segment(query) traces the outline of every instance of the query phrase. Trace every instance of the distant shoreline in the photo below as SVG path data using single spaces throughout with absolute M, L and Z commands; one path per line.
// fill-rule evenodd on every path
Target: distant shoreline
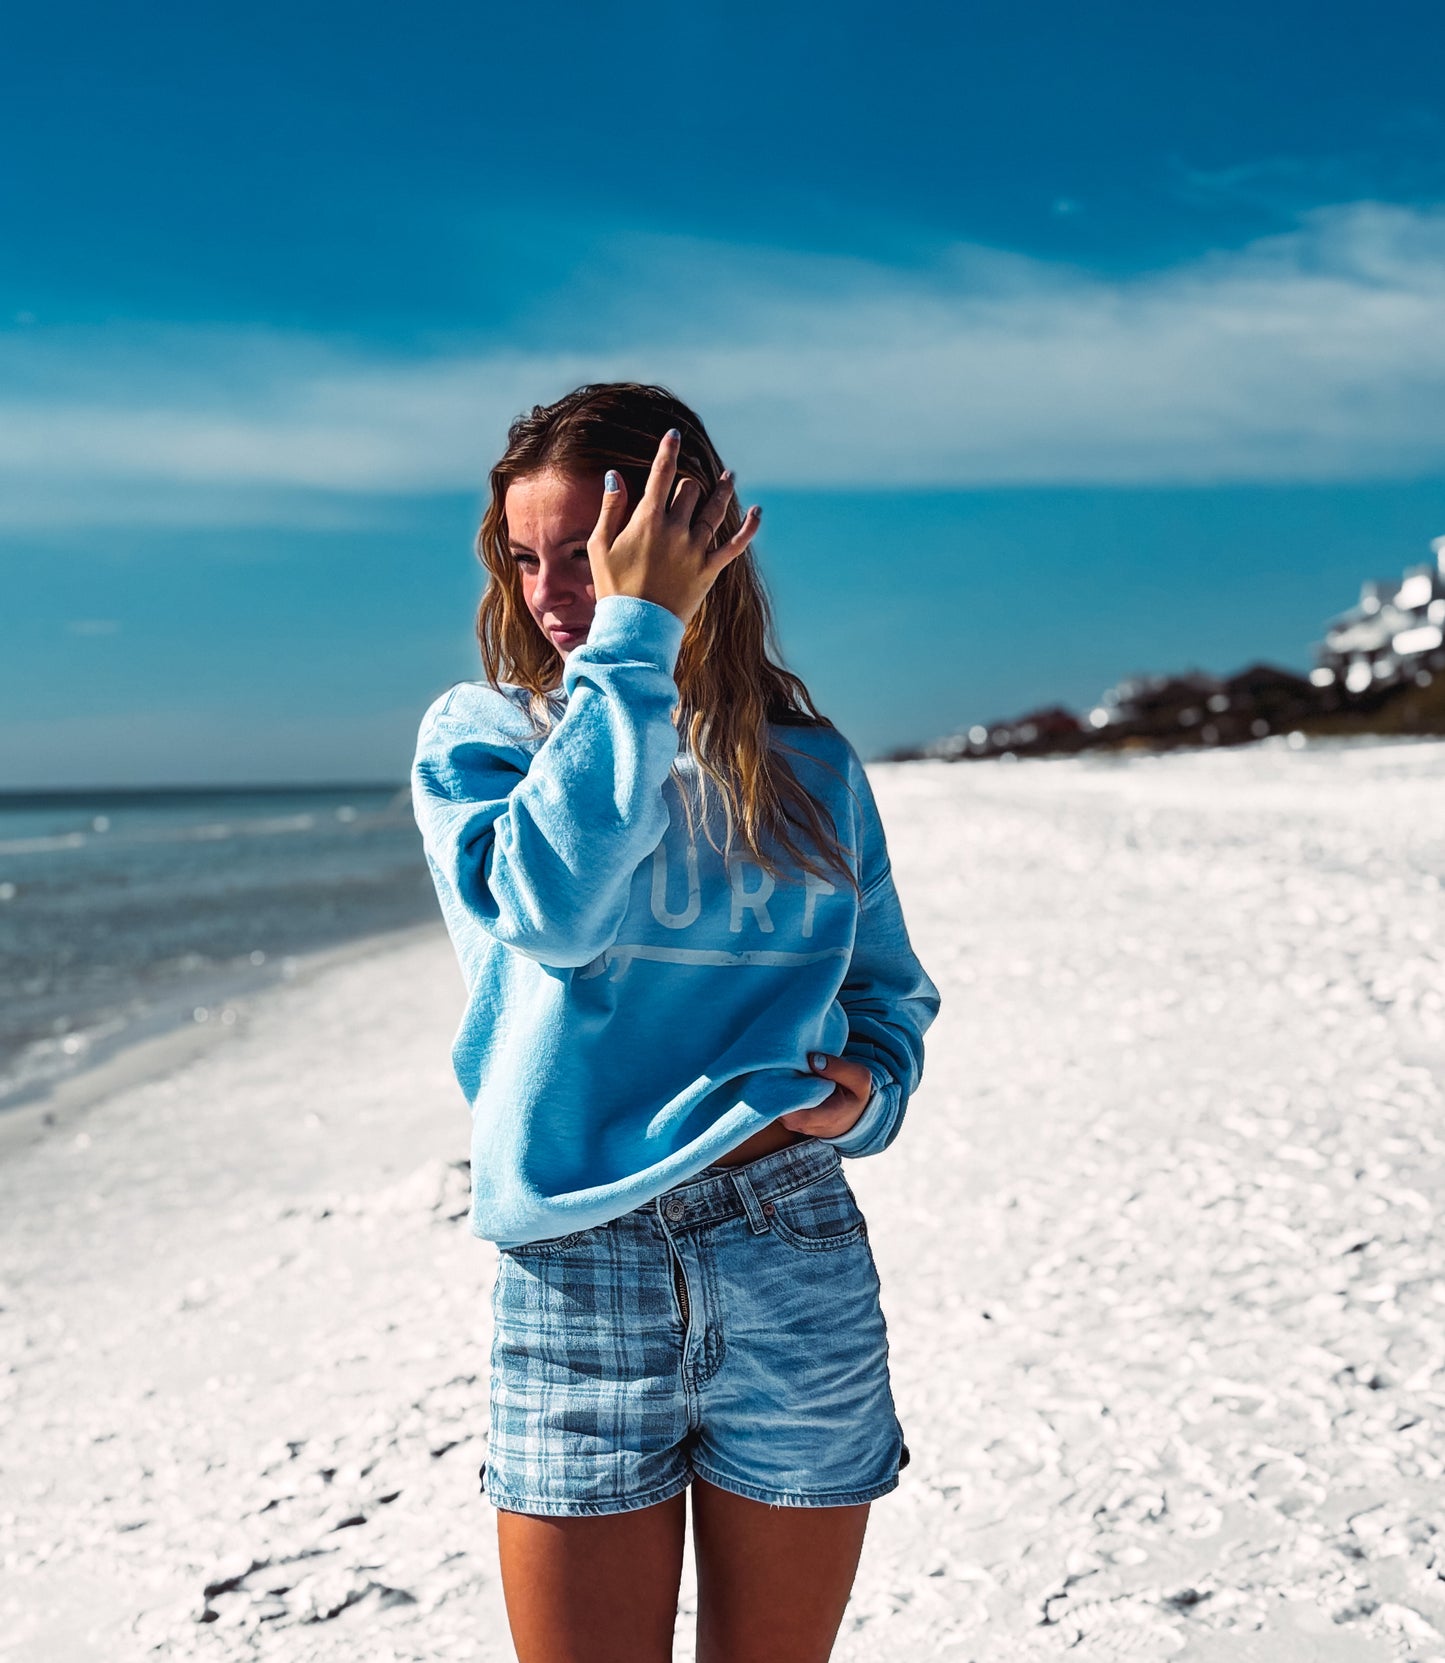
M 94 1105 L 136 1084 L 161 1077 L 246 1031 L 257 1002 L 273 1000 L 290 988 L 307 984 L 331 968 L 446 934 L 439 920 L 364 934 L 346 942 L 286 956 L 267 982 L 227 1001 L 237 1017 L 229 1026 L 218 1021 L 195 1022 L 178 1013 L 166 1017 L 158 1028 L 135 1025 L 122 1030 L 109 1045 L 97 1047 L 69 1074 L 41 1083 L 0 1106 L 0 1164 L 19 1149 L 71 1127 Z
M 49 1089 L 130 1048 L 182 1027 L 233 1026 L 240 1006 L 314 953 L 439 919 L 406 788 L 288 787 L 273 783 L 264 789 L 182 787 L 0 792 L 0 913 L 6 929 L 6 954 L 0 968 L 0 1119 L 49 1096 Z

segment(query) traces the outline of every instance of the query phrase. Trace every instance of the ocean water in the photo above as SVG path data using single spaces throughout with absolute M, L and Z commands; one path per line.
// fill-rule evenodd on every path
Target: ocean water
M 296 955 L 440 917 L 406 787 L 0 793 L 0 1111 L 44 1095 L 56 1082 L 135 1040 L 184 1022 L 234 1022 L 227 1000 L 290 973 Z

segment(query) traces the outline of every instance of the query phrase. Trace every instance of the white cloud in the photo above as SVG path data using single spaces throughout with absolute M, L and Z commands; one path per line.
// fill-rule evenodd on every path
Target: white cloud
M 1361 202 L 1309 213 L 1292 232 L 1164 270 L 1115 280 L 968 245 L 914 268 L 662 238 L 632 239 L 551 309 L 558 350 L 505 350 L 452 341 L 412 355 L 372 353 L 354 343 L 264 331 L 138 330 L 120 340 L 29 328 L 0 345 L 0 368 L 20 391 L 0 401 L 0 520 L 42 522 L 120 518 L 293 518 L 306 497 L 479 490 L 512 415 L 585 379 L 663 380 L 699 409 L 750 491 L 769 485 L 892 487 L 1354 479 L 1412 476 L 1445 466 L 1445 212 Z

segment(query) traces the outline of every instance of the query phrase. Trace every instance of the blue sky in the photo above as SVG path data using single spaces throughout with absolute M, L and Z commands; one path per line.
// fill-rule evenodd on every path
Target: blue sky
M 1426 5 L 816 7 L 466 8 L 414 6 L 62 7 L 9 20 L 0 89 L 0 224 L 0 785 L 403 777 L 419 712 L 442 686 L 478 672 L 469 627 L 480 576 L 470 549 L 482 480 L 512 413 L 589 378 L 661 379 L 698 407 L 767 519 L 759 548 L 788 660 L 865 755 L 1050 700 L 1084 704 L 1124 673 L 1195 666 L 1226 672 L 1257 656 L 1304 666 L 1325 617 L 1352 601 L 1359 580 L 1419 561 L 1445 525 L 1445 27 Z

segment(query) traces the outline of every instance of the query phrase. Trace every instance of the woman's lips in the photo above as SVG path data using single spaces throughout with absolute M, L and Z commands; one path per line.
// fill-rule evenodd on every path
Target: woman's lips
M 547 632 L 555 638 L 575 639 L 585 635 L 589 625 L 584 624 L 549 626 Z

